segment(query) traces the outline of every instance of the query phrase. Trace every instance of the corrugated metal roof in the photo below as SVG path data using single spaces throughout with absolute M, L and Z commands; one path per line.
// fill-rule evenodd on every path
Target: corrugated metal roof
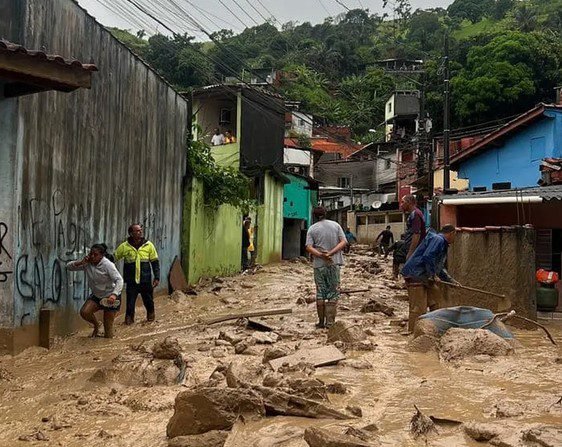
M 94 63 L 86 64 L 74 59 L 66 59 L 59 55 L 48 54 L 43 51 L 34 50 L 30 50 L 20 45 L 4 40 L 0 40 L 0 52 L 16 54 L 22 54 L 38 60 L 47 61 L 57 64 L 66 66 L 70 68 L 79 69 L 91 72 L 94 71 L 98 71 L 98 68 Z
M 519 189 L 502 190 L 478 192 L 464 192 L 461 194 L 441 196 L 442 199 L 451 198 L 459 199 L 466 198 L 474 198 L 479 197 L 484 198 L 503 197 L 540 196 L 545 201 L 558 200 L 562 200 L 562 185 L 551 185 L 551 186 L 523 188 Z

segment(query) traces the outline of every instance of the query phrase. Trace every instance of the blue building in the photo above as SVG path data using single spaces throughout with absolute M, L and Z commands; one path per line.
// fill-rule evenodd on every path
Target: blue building
M 541 104 L 489 134 L 479 141 L 465 150 L 453 156 L 451 160 L 451 169 L 459 172 L 459 178 L 469 179 L 469 186 L 472 191 L 488 191 L 496 189 L 522 188 L 536 186 L 540 176 L 539 166 L 544 158 L 562 158 L 562 105 L 549 105 Z

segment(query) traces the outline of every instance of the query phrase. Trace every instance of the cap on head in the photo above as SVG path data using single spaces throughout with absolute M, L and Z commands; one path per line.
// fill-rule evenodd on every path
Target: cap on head
M 326 215 L 326 210 L 324 207 L 318 206 L 320 207 L 315 207 L 313 210 L 313 216 L 317 218 L 324 218 Z

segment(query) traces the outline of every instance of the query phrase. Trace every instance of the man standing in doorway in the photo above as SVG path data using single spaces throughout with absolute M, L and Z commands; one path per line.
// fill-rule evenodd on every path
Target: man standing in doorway
M 224 145 L 225 143 L 225 138 L 219 128 L 215 128 L 214 134 L 211 139 L 211 145 L 214 146 Z
M 155 313 L 153 295 L 153 290 L 158 286 L 160 279 L 160 266 L 157 252 L 154 244 L 144 238 L 142 225 L 136 224 L 132 224 L 128 230 L 129 238 L 118 247 L 114 255 L 116 261 L 124 258 L 124 266 L 123 275 L 126 286 L 126 295 L 127 299 L 125 324 L 129 325 L 134 323 L 135 307 L 137 298 L 140 293 L 147 312 L 147 321 L 155 321 Z
M 322 207 L 318 207 L 313 210 L 313 215 L 318 221 L 308 229 L 306 240 L 306 251 L 313 255 L 314 278 L 317 292 L 316 297 L 317 310 L 319 321 L 317 325 L 318 328 L 330 327 L 334 324 L 337 311 L 337 302 L 339 298 L 340 269 L 344 262 L 342 251 L 347 246 L 347 239 L 341 226 L 336 222 L 326 219 L 326 210 Z
M 408 260 L 425 237 L 426 233 L 425 220 L 423 214 L 417 206 L 417 202 L 414 195 L 407 195 L 402 198 L 401 208 L 407 216 L 406 226 L 406 230 L 404 234 L 404 243 L 401 249 L 401 253 L 404 259 Z
M 381 240 L 380 243 L 381 250 L 385 258 L 387 257 L 389 252 L 389 248 L 394 242 L 394 236 L 391 230 L 391 226 L 389 224 L 378 236 L 375 242 Z
M 413 255 L 409 259 L 403 267 L 402 272 L 407 284 L 409 299 L 409 315 L 408 330 L 412 332 L 419 316 L 425 314 L 428 306 L 431 312 L 443 306 L 443 295 L 438 283 L 442 281 L 458 284 L 449 274 L 445 267 L 449 245 L 453 243 L 456 235 L 456 228 L 452 225 L 444 225 L 439 234 L 430 231 Z

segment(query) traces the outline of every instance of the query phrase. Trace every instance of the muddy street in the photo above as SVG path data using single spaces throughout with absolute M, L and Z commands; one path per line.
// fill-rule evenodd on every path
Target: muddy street
M 341 297 L 336 325 L 331 331 L 315 329 L 314 284 L 310 265 L 302 260 L 263 267 L 251 274 L 205 282 L 196 287 L 196 295 L 175 294 L 157 298 L 157 322 L 125 326 L 120 316 L 115 340 L 90 339 L 88 329 L 58 342 L 51 351 L 33 347 L 16 356 L 0 357 L 0 445 L 107 446 L 168 446 L 167 430 L 184 430 L 181 419 L 175 428 L 168 424 L 174 413 L 174 401 L 178 393 L 196 389 L 223 391 L 259 394 L 265 401 L 265 417 L 232 419 L 225 446 L 300 447 L 310 445 L 457 446 L 499 445 L 504 446 L 562 446 L 561 432 L 552 427 L 562 427 L 562 350 L 551 344 L 541 331 L 513 330 L 518 342 L 513 352 L 500 356 L 489 353 L 448 360 L 440 359 L 437 346 L 417 347 L 405 331 L 408 307 L 407 294 L 401 283 L 392 280 L 390 263 L 361 251 L 350 255 L 342 274 L 342 290 L 369 289 Z M 304 361 L 283 364 L 274 372 L 265 360 L 328 346 L 336 347 L 346 358 L 333 365 L 314 367 L 315 354 L 307 354 Z M 233 312 L 291 308 L 293 313 L 256 318 L 260 324 L 271 327 L 272 331 L 241 318 L 207 325 L 209 319 Z M 410 421 L 416 412 L 414 405 L 435 422 L 435 429 L 416 439 L 410 432 Z M 296 396 L 303 403 L 299 411 L 316 412 L 318 417 L 297 417 L 294 404 L 281 404 L 285 396 Z M 556 340 L 562 341 L 562 327 L 551 324 L 548 328 Z M 338 444 L 323 438 L 327 432 L 347 440 Z M 197 445 L 178 438 L 169 445 Z M 193 425 L 206 425 L 210 421 L 195 421 Z M 139 309 L 139 322 L 145 314 Z

